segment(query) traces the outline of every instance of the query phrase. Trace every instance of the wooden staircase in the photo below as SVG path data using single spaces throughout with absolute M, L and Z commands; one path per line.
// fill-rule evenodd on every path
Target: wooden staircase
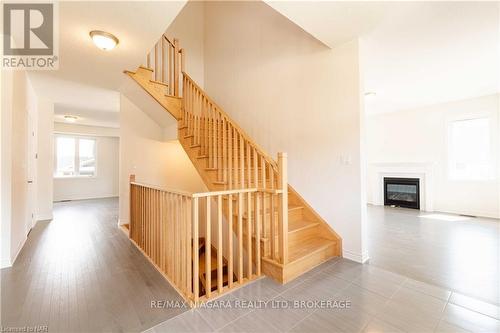
M 237 231 L 241 222 L 242 236 L 242 246 L 252 245 L 252 263 L 261 267 L 263 273 L 282 283 L 286 283 L 306 272 L 334 256 L 341 256 L 342 240 L 334 231 L 291 186 L 287 185 L 286 168 L 286 154 L 279 154 L 277 162 L 269 156 L 183 71 L 185 52 L 178 47 L 178 42 L 171 43 L 164 37 L 161 43 L 169 42 L 174 51 L 166 56 L 161 54 L 162 47 L 155 47 L 154 52 L 148 55 L 148 67 L 140 66 L 135 72 L 125 71 L 128 76 L 134 80 L 178 121 L 178 138 L 202 179 L 210 191 L 229 191 L 237 189 L 257 189 L 261 195 L 254 198 L 245 211 L 228 208 L 242 205 L 238 196 L 224 196 L 223 211 L 225 220 L 231 221 L 233 233 Z M 206 290 L 207 284 L 205 252 L 200 253 L 200 282 L 200 290 Z M 168 71 L 178 67 L 183 76 L 181 85 L 175 81 L 180 79 Z M 228 285 L 227 261 L 224 257 L 224 286 Z M 215 275 L 209 290 L 216 288 Z M 256 221 L 262 220 L 262 228 L 256 228 Z M 217 274 L 217 259 L 211 266 Z M 160 79 L 165 71 L 169 80 Z M 171 86 L 181 86 L 182 96 L 179 88 L 173 90 Z M 218 249 L 212 245 L 212 256 Z

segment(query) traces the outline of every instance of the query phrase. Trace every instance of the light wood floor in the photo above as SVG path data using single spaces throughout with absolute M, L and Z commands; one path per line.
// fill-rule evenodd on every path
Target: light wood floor
M 151 307 L 151 301 L 166 300 L 181 300 L 177 293 L 130 242 L 125 235 L 117 226 L 118 199 L 106 199 L 77 201 L 56 204 L 54 208 L 54 220 L 50 222 L 39 222 L 31 232 L 25 246 L 12 268 L 1 270 L 1 327 L 48 326 L 50 332 L 103 332 L 116 331 L 136 332 L 147 329 L 186 310 L 183 309 L 160 309 Z

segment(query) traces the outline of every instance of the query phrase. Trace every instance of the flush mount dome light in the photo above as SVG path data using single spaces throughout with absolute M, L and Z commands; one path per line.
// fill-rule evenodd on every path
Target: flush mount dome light
M 118 38 L 111 34 L 106 32 L 97 30 L 92 30 L 89 34 L 93 41 L 96 46 L 101 49 L 104 50 L 108 51 L 113 49 L 119 42 Z
M 79 118 L 77 116 L 69 115 L 65 115 L 64 118 L 65 121 L 70 122 L 77 122 L 75 121 Z

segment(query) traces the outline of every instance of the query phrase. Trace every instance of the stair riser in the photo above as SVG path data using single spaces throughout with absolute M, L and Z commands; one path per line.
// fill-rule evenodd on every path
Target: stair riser
M 262 271 L 267 275 L 271 277 L 276 281 L 280 283 L 288 283 L 304 273 L 326 261 L 336 255 L 336 245 L 332 243 L 332 245 L 305 257 L 302 259 L 286 265 L 285 266 L 279 265 L 264 259 L 262 261 Z
M 289 223 L 292 222 L 303 220 L 303 209 L 301 208 L 296 208 L 288 211 L 290 212 L 288 214 Z
M 289 232 L 288 235 L 289 245 L 289 249 L 293 249 L 292 248 L 297 246 L 301 246 L 301 243 L 307 240 L 315 238 L 321 236 L 320 234 L 320 230 L 319 225 L 314 225 L 316 226 L 309 227 L 302 229 L 297 230 L 293 232 Z

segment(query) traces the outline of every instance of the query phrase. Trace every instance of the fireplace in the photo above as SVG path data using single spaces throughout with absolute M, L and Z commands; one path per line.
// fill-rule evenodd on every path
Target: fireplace
M 419 178 L 394 178 L 384 177 L 384 205 L 389 206 L 405 207 L 407 208 L 420 209 L 420 201 Z

